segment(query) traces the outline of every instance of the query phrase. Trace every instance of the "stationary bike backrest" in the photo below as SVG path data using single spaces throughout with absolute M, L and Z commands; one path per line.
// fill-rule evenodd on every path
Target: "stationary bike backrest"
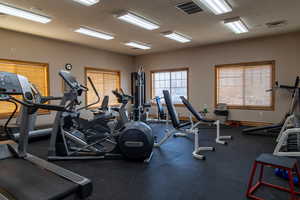
M 163 93 L 166 105 L 172 122 L 173 126 L 176 128 L 180 126 L 180 121 L 178 115 L 176 111 L 169 92 L 168 90 L 163 90 Z
M 108 109 L 109 100 L 109 96 L 104 96 L 100 109 L 100 110 L 107 111 Z

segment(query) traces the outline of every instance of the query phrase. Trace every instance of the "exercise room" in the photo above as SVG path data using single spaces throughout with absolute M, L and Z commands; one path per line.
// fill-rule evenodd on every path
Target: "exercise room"
M 216 200 L 220 199 L 237 200 L 295 200 L 300 198 L 300 54 L 300 0 L 292 0 L 142 0 L 0 0 L 0 200 L 187 200 Z

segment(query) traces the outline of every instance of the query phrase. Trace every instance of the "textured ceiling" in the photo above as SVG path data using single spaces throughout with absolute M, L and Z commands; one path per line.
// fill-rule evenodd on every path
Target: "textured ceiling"
M 176 4 L 189 1 L 183 0 L 100 0 L 100 3 L 94 6 L 87 7 L 69 0 L 0 0 L 0 2 L 11 4 L 21 8 L 31 9 L 38 13 L 45 14 L 52 17 L 53 21 L 47 24 L 41 24 L 10 16 L 0 16 L 0 27 L 7 29 L 28 33 L 45 37 L 67 41 L 93 47 L 131 55 L 136 55 L 173 50 L 187 47 L 196 46 L 268 35 L 295 31 L 300 29 L 300 0 L 229 0 L 233 8 L 233 12 L 226 14 L 217 16 L 208 11 L 203 7 L 204 11 L 196 14 L 188 15 L 174 7 Z M 160 23 L 161 28 L 153 31 L 148 31 L 132 25 L 117 20 L 113 14 L 121 10 L 130 10 L 152 19 Z M 220 22 L 226 18 L 236 17 L 240 16 L 247 24 L 250 29 L 249 33 L 239 35 L 235 35 Z M 81 25 L 91 27 L 115 35 L 116 39 L 108 41 L 89 37 L 72 32 Z M 183 44 L 170 40 L 161 36 L 160 32 L 175 30 L 190 36 L 194 39 L 191 43 Z M 144 51 L 132 49 L 122 44 L 123 42 L 134 40 L 152 44 L 152 49 Z M 280 20 L 288 20 L 287 25 L 280 27 L 271 29 L 266 27 L 265 23 Z

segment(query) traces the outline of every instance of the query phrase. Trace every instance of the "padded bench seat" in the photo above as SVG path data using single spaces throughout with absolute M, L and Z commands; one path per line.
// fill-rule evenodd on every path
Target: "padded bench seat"
M 261 154 L 256 160 L 258 162 L 263 163 L 267 165 L 271 165 L 285 168 L 290 169 L 292 169 L 295 165 L 297 162 L 297 160 L 292 158 L 284 157 L 275 156 L 271 154 L 269 154 L 263 153 L 265 154 Z

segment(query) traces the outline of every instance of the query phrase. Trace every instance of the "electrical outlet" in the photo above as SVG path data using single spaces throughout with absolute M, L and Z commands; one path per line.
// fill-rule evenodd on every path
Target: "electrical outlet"
M 14 55 L 16 52 L 16 48 L 11 48 L 10 51 L 11 55 Z

